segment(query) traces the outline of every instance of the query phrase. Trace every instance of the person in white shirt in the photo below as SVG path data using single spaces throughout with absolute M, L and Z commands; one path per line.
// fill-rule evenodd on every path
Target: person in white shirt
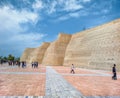
M 75 74 L 74 68 L 75 69 L 74 65 L 72 63 L 71 69 L 71 73 Z

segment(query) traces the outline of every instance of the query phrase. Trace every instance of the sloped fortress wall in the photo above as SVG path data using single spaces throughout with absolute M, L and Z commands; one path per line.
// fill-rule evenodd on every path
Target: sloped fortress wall
M 77 66 L 84 66 L 88 64 L 88 61 L 91 55 L 91 52 L 88 47 L 88 43 L 89 43 L 87 39 L 86 41 L 86 33 L 88 32 L 83 33 L 83 32 L 79 33 L 78 33 L 72 36 L 71 40 L 68 45 L 66 51 L 64 60 L 64 64 L 63 65 L 67 66 L 71 66 L 73 64 Z
M 41 45 L 41 46 L 35 49 L 33 50 L 35 51 L 32 51 L 31 57 L 29 61 L 29 63 L 36 61 L 41 64 L 45 53 L 50 44 L 51 43 L 45 42 Z
M 101 26 L 98 27 L 98 31 L 97 29 L 94 31 L 98 33 L 95 33 L 99 35 L 96 35 L 95 40 L 96 41 L 92 42 L 93 46 L 91 49 L 92 49 L 92 54 L 90 59 L 89 66 L 91 66 L 95 68 L 98 67 L 98 69 L 104 69 L 111 70 L 111 66 L 112 67 L 114 63 L 116 63 L 118 68 L 116 69 L 120 70 L 120 59 L 119 61 L 120 55 L 120 20 L 115 20 L 117 21 L 114 21 L 105 25 Z M 93 36 L 92 33 L 91 36 Z
M 114 63 L 117 65 L 117 70 L 119 70 L 120 71 L 120 29 L 120 19 L 116 19 L 118 20 L 113 21 L 97 27 L 80 32 L 72 35 L 64 34 L 59 34 L 59 36 L 57 40 L 49 44 L 47 43 L 43 44 L 41 47 L 35 48 L 27 48 L 22 55 L 20 60 L 30 62 L 34 60 L 39 61 L 39 63 L 41 63 L 45 65 L 58 65 L 71 66 L 71 64 L 73 64 L 79 67 L 82 67 L 94 69 L 99 69 L 110 70 L 111 72 L 111 69 Z
M 29 62 L 33 51 L 36 49 L 34 48 L 26 48 L 23 53 L 20 59 L 20 61 L 24 61 Z
M 55 41 L 51 43 L 46 52 L 43 59 L 42 64 L 47 65 L 63 65 L 64 58 L 65 54 L 66 48 L 71 38 L 71 35 L 61 33 L 60 35 L 59 33 L 58 39 Z
M 120 59 L 119 61 L 120 55 L 120 19 L 113 21 L 109 23 L 99 26 L 98 27 L 74 34 L 73 35 L 69 44 L 66 50 L 64 61 L 64 65 L 67 66 L 71 65 L 72 63 L 76 65 L 77 66 L 89 68 L 101 69 L 110 70 L 114 63 L 116 63 L 119 71 L 120 69 Z

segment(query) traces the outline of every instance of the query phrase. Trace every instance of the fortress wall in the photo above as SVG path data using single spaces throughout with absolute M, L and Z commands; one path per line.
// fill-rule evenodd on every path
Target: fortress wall
M 23 53 L 20 59 L 20 61 L 24 61 L 29 62 L 30 59 L 33 51 L 36 49 L 34 48 L 26 48 Z
M 82 65 L 80 66 L 84 66 L 88 64 L 88 60 L 91 54 L 91 51 L 89 51 L 87 46 L 88 42 L 88 41 L 84 39 L 86 35 L 86 31 L 85 33 L 78 33 L 74 35 L 73 34 L 70 42 L 67 47 L 64 60 L 64 64 L 63 65 L 67 66 L 71 66 L 71 64 L 73 64 L 77 66 Z M 84 42 L 85 41 L 87 42 Z
M 112 65 L 115 63 L 118 65 L 118 70 L 120 70 L 120 63 L 119 59 L 120 55 L 120 19 L 119 19 L 103 25 L 99 26 L 95 28 L 84 31 L 73 35 L 69 44 L 66 50 L 64 61 L 64 65 L 67 66 L 71 65 L 72 63 L 76 65 L 77 66 L 83 67 L 90 68 L 100 69 L 111 70 Z
M 63 62 L 65 54 L 66 48 L 71 38 L 71 35 L 61 33 L 60 35 L 59 33 L 58 39 L 50 44 L 50 45 L 47 49 L 43 59 L 42 64 L 47 65 L 63 65 Z
M 36 61 L 40 64 L 41 64 L 45 53 L 50 44 L 51 43 L 45 42 L 39 47 L 34 49 L 34 51 L 32 53 L 31 57 L 29 61 L 30 63 Z
M 115 62 L 117 65 L 119 71 L 120 69 L 120 63 L 119 59 L 120 55 L 120 20 L 115 20 L 117 21 L 114 21 L 103 26 L 100 26 L 102 27 L 98 30 L 96 30 L 96 34 L 98 34 L 95 38 L 94 42 L 95 44 L 94 46 L 93 44 L 92 50 L 92 54 L 89 62 L 89 66 L 95 68 L 100 69 L 111 70 L 111 68 Z
M 119 61 L 120 55 L 120 19 L 116 19 L 118 20 L 113 21 L 97 27 L 80 32 L 77 33 L 72 35 L 64 34 L 59 34 L 59 36 L 57 40 L 51 43 L 46 43 L 39 47 L 35 49 L 36 48 L 27 48 L 22 55 L 20 60 L 30 62 L 34 60 L 39 61 L 39 63 L 41 63 L 45 65 L 59 65 L 70 66 L 71 64 L 75 64 L 76 66 L 88 68 L 97 69 L 111 70 L 111 68 L 115 62 L 116 66 L 117 64 L 117 70 L 119 70 L 120 72 L 120 59 Z

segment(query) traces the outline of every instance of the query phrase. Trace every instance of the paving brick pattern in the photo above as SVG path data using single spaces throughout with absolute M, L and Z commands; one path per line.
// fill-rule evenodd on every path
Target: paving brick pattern
M 23 69 L 24 68 L 19 68 L 16 66 L 9 66 L 5 64 L 6 65 L 0 65 L 0 98 L 80 98 L 84 95 L 87 98 L 120 98 L 120 73 L 117 72 L 118 79 L 116 80 L 112 80 L 111 78 L 112 74 L 110 71 L 96 70 L 92 70 L 79 68 L 75 68 L 75 74 L 71 74 L 70 71 L 70 67 L 56 66 L 51 67 L 47 67 L 47 68 L 41 65 L 36 69 L 31 68 L 31 66 L 30 65 Z
M 64 79 L 63 78 L 60 74 L 58 74 L 55 70 L 50 67 L 47 67 L 47 69 L 46 73 L 47 71 L 46 76 L 46 97 L 49 98 L 84 98 L 82 94 L 71 85 Z
M 45 73 L 46 72 L 46 68 L 44 66 L 40 66 L 37 68 L 33 68 L 29 65 L 28 64 L 27 68 L 21 68 L 20 66 L 20 68 L 16 66 L 12 66 L 2 67 L 0 70 L 3 72 L 36 72 Z
M 55 67 L 53 68 L 57 70 L 57 72 L 58 72 L 62 75 L 64 75 L 62 76 L 77 89 L 80 91 L 81 91 L 81 93 L 89 98 L 120 98 L 120 76 L 118 72 L 118 80 L 113 80 L 111 79 L 112 75 L 112 73 L 107 71 L 98 70 L 94 70 L 84 69 L 79 68 L 79 70 L 77 69 L 75 69 L 76 74 L 70 74 L 70 70 L 69 68 Z M 79 71 L 81 72 L 78 72 Z
M 120 80 L 114 81 L 112 80 L 108 77 L 103 77 L 99 76 L 99 77 L 97 76 L 93 77 L 83 76 L 85 77 L 81 76 L 83 77 L 78 76 L 74 77 L 75 76 L 64 76 L 65 80 L 66 79 L 73 85 L 83 93 L 84 95 L 89 96 L 119 96 L 120 94 Z
M 29 67 L 22 69 L 24 68 L 19 68 L 16 66 L 5 66 L 7 65 L 3 66 L 2 64 L 0 71 L 0 96 L 44 96 L 45 94 L 45 68 L 40 67 L 37 69 L 33 69 Z

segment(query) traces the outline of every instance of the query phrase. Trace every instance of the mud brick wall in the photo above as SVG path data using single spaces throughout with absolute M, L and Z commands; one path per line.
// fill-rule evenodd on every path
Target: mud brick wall
M 112 67 L 114 63 L 117 64 L 118 70 L 120 70 L 120 59 L 119 61 L 120 55 L 120 19 L 114 21 L 88 30 L 74 34 L 73 35 L 69 44 L 66 50 L 64 61 L 64 65 L 67 66 L 71 65 L 72 63 L 76 65 L 77 66 L 88 68 L 101 69 L 107 70 L 111 70 L 111 66 Z
M 67 34 L 65 34 L 61 33 L 60 35 L 59 33 L 58 39 L 55 41 L 51 43 L 46 52 L 44 58 L 42 62 L 43 65 L 63 65 L 64 58 L 65 54 L 66 48 L 71 38 L 71 35 Z
M 46 42 L 43 42 L 45 43 L 41 43 L 43 44 L 39 47 L 35 49 L 34 50 L 33 52 L 32 50 L 30 61 L 29 59 L 29 63 L 37 61 L 40 65 L 41 64 L 44 57 L 44 55 L 48 47 L 49 47 L 50 43 Z
M 44 65 L 58 65 L 71 66 L 71 64 L 73 64 L 78 67 L 88 68 L 95 69 L 111 70 L 112 67 L 114 63 L 117 65 L 117 70 L 120 71 L 120 19 L 117 19 L 117 20 L 107 23 L 103 25 L 98 26 L 94 28 L 89 29 L 81 32 L 76 33 L 72 35 L 60 33 L 57 40 L 53 42 L 49 43 L 45 43 L 40 46 L 41 47 L 33 48 L 28 48 L 26 49 L 21 57 L 21 61 L 28 61 L 26 62 L 38 61 L 38 62 L 43 64 Z
M 21 57 L 20 56 L 20 61 L 24 61 L 29 62 L 32 56 L 31 57 L 33 50 L 34 52 L 35 48 L 26 48 L 23 53 Z

